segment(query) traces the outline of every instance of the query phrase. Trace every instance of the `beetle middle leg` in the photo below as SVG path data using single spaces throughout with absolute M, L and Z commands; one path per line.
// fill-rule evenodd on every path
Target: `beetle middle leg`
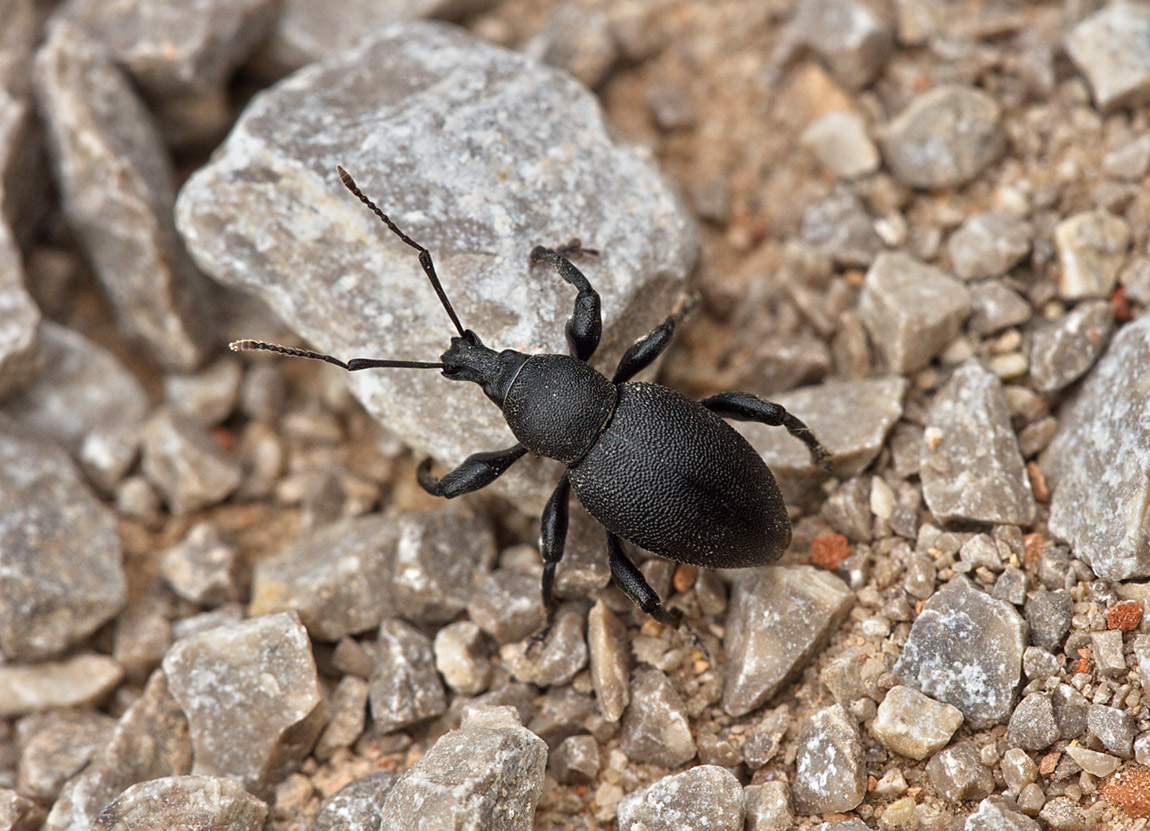
M 704 407 L 714 412 L 721 417 L 744 421 L 755 421 L 771 426 L 783 426 L 792 435 L 806 444 L 815 463 L 829 472 L 832 470 L 830 453 L 824 448 L 805 423 L 787 411 L 782 405 L 762 399 L 749 393 L 733 392 L 724 392 L 698 402 Z
M 541 581 L 541 597 L 546 616 L 544 626 L 531 636 L 528 648 L 532 651 L 540 649 L 552 629 L 559 603 L 554 594 L 554 582 L 556 567 L 563 557 L 568 527 L 570 484 L 565 473 L 553 491 L 544 509 L 541 519 L 540 545 L 543 562 L 543 571 Z
M 431 459 L 425 459 L 417 468 L 417 480 L 421 487 L 431 495 L 451 498 L 480 489 L 490 484 L 528 451 L 522 444 L 518 443 L 512 447 L 504 450 L 482 452 L 471 455 L 455 468 L 441 478 L 437 478 L 430 473 Z
M 649 333 L 632 344 L 621 358 L 611 381 L 616 384 L 626 382 L 648 366 L 664 351 L 671 341 L 676 325 L 691 311 L 698 299 L 695 294 L 684 294 L 673 311 L 662 323 Z
M 600 297 L 583 274 L 566 258 L 554 250 L 537 245 L 531 252 L 530 261 L 532 265 L 542 262 L 551 266 L 564 280 L 578 289 L 573 316 L 567 322 L 565 330 L 571 355 L 583 361 L 589 360 L 597 348 L 602 334 L 601 307 Z

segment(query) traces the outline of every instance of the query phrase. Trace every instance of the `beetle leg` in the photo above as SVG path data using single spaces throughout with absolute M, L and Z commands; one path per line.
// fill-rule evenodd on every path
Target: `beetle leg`
M 613 383 L 624 383 L 651 364 L 665 349 L 671 341 L 675 327 L 690 311 L 698 300 L 697 294 L 684 294 L 673 312 L 657 327 L 648 334 L 636 341 L 622 356 L 612 379 Z
M 570 352 L 574 357 L 584 361 L 589 360 L 597 348 L 602 332 L 600 298 L 587 279 L 569 260 L 554 250 L 538 245 L 531 252 L 530 261 L 532 265 L 543 262 L 553 267 L 564 280 L 578 289 L 574 312 L 565 329 Z
M 623 549 L 621 539 L 609 531 L 607 536 L 610 570 L 613 582 L 635 603 L 646 613 L 659 622 L 677 628 L 682 621 L 682 613 L 678 610 L 668 610 L 662 604 L 658 596 L 648 583 L 641 572 L 627 556 Z
M 831 471 L 831 455 L 821 444 L 810 429 L 799 419 L 785 410 L 783 406 L 747 393 L 735 392 L 724 392 L 698 402 L 721 417 L 744 421 L 756 421 L 771 426 L 783 426 L 792 435 L 806 444 L 815 463 L 829 472 Z
M 542 603 L 546 614 L 544 626 L 530 637 L 528 651 L 534 652 L 541 648 L 553 626 L 559 603 L 554 595 L 553 587 L 556 568 L 564 553 L 567 532 L 570 486 L 565 473 L 551 495 L 542 514 L 541 523 L 540 547 L 543 560 L 543 570 L 541 584 Z
M 421 487 L 431 495 L 451 498 L 480 489 L 491 483 L 527 452 L 523 444 L 517 444 L 505 450 L 482 452 L 471 455 L 457 467 L 438 479 L 430 473 L 431 459 L 425 459 L 417 468 L 417 478 Z

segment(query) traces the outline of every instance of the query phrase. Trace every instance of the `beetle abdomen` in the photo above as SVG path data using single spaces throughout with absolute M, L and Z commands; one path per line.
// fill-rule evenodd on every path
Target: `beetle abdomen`
M 661 557 L 706 567 L 730 568 L 765 565 L 778 558 L 790 542 L 791 530 L 782 495 L 770 470 L 746 440 L 728 424 L 696 402 L 667 387 L 639 382 L 622 384 L 612 420 L 585 456 L 568 470 L 571 485 L 588 511 L 613 533 Z

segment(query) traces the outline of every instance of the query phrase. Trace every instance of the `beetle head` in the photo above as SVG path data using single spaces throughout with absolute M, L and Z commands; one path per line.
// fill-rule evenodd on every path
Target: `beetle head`
M 502 409 L 508 391 L 528 356 L 513 350 L 504 350 L 498 353 L 484 345 L 473 331 L 468 328 L 462 337 L 452 337 L 448 350 L 442 353 L 443 375 L 452 380 L 470 381 L 480 385 L 487 397 Z

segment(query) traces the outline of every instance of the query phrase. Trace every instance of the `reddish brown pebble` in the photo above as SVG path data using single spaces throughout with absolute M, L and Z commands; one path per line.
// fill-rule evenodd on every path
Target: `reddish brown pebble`
M 1034 497 L 1040 504 L 1047 504 L 1049 501 L 1050 493 L 1046 483 L 1045 475 L 1036 462 L 1031 461 L 1026 464 L 1026 469 Z
M 1124 601 L 1116 604 L 1108 609 L 1105 614 L 1108 628 L 1128 632 L 1138 628 L 1144 614 L 1141 604 L 1136 601 Z
M 1102 786 L 1101 791 L 1106 800 L 1133 819 L 1150 818 L 1150 770 L 1143 768 L 1136 768 L 1122 771 L 1116 774 Z
M 1115 319 L 1120 322 L 1126 322 L 1132 319 L 1132 309 L 1124 287 L 1119 286 L 1111 295 L 1109 299 L 1113 314 Z
M 672 584 L 676 592 L 685 592 L 694 586 L 697 577 L 698 571 L 696 566 L 681 563 L 676 568 L 673 575 Z
M 850 554 L 849 542 L 845 536 L 840 534 L 829 534 L 814 538 L 811 543 L 811 560 L 812 564 L 830 571 L 836 570 Z
M 1039 774 L 1042 776 L 1050 776 L 1054 771 L 1060 759 L 1061 752 L 1051 752 L 1042 757 L 1039 764 Z
M 1045 546 L 1045 539 L 1040 533 L 1033 533 L 1024 536 L 1024 562 L 1028 565 L 1036 565 L 1039 561 L 1042 552 Z

